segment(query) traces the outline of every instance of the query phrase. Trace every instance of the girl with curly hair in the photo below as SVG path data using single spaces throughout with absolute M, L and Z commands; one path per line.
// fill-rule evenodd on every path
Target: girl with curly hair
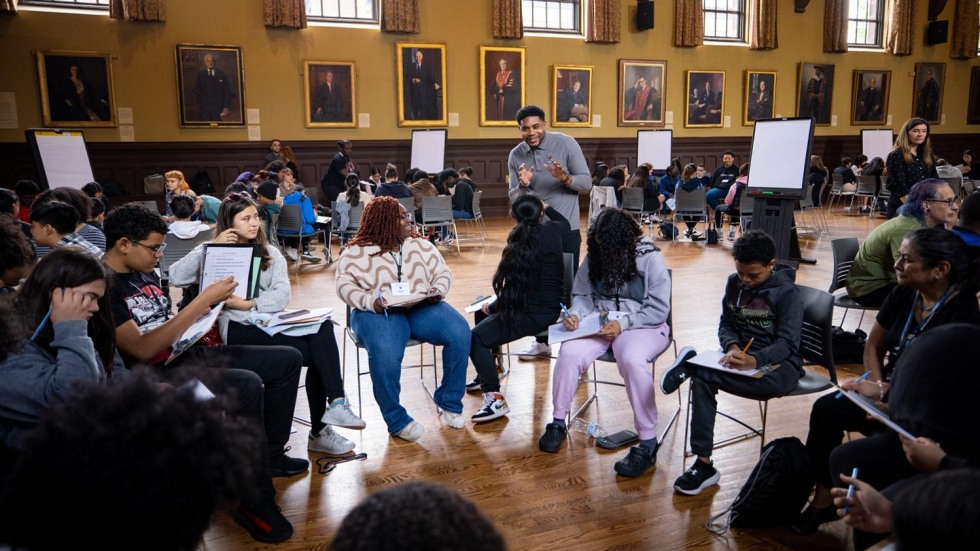
M 569 222 L 553 208 L 545 206 L 539 197 L 533 194 L 524 194 L 512 203 L 511 214 L 517 223 L 508 236 L 501 260 L 493 279 L 493 288 L 498 299 L 476 314 L 477 326 L 473 329 L 470 355 L 477 372 L 477 378 L 467 385 L 467 390 L 476 391 L 483 390 L 483 406 L 470 419 L 475 423 L 489 421 L 506 415 L 510 410 L 500 390 L 498 373 L 493 356 L 499 346 L 525 336 L 535 335 L 546 329 L 558 316 L 563 293 L 563 236 L 569 232 Z
M 644 238 L 641 227 L 631 215 L 622 210 L 607 208 L 600 213 L 587 233 L 587 254 L 576 276 L 572 292 L 572 305 L 564 322 L 566 330 L 575 330 L 586 315 L 607 313 L 608 317 L 597 334 L 567 341 L 562 345 L 553 374 L 553 422 L 548 424 L 539 444 L 540 450 L 553 453 L 560 448 L 567 431 L 565 423 L 580 376 L 594 360 L 611 349 L 625 384 L 641 443 L 614 465 L 619 475 L 636 477 L 646 473 L 655 462 L 657 447 L 657 414 L 654 385 L 648 364 L 668 346 L 670 329 L 667 323 L 670 305 L 671 282 L 663 258 L 651 237 Z

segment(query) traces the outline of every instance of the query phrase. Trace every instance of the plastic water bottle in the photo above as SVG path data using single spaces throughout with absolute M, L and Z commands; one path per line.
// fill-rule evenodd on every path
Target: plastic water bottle
M 580 418 L 576 418 L 573 422 L 572 426 L 572 430 L 576 432 L 582 433 L 594 438 L 600 438 L 608 435 L 607 431 L 596 423 L 586 421 Z

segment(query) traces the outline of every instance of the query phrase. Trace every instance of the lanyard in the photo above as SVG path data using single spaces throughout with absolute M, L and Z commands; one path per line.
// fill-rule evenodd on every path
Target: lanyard
M 909 331 L 914 317 L 915 310 L 917 305 L 921 304 L 922 298 L 920 293 L 916 291 L 914 300 L 910 312 L 899 339 L 900 344 L 897 349 L 899 356 L 904 349 L 908 347 L 917 336 L 920 333 L 924 330 L 935 314 L 945 303 L 956 286 L 954 285 L 947 288 L 936 303 L 928 310 L 922 309 L 928 313 L 924 320 Z
M 393 260 L 396 264 L 397 270 L 397 278 L 399 283 L 401 282 L 402 272 L 402 264 L 403 262 L 401 249 L 400 248 L 398 257 L 396 258 L 393 252 L 389 252 Z

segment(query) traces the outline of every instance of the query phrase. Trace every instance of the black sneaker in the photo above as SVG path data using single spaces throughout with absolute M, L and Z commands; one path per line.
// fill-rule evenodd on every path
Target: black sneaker
M 810 503 L 797 517 L 792 524 L 791 527 L 794 532 L 801 535 L 808 535 L 817 531 L 818 527 L 822 524 L 838 520 L 836 508 L 832 505 L 822 508 L 815 507 Z
M 559 450 L 566 437 L 567 431 L 565 426 L 553 422 L 546 425 L 546 431 L 539 440 L 539 449 L 544 452 L 555 453 Z
M 309 461 L 305 459 L 286 456 L 285 451 L 281 454 L 270 458 L 268 470 L 269 476 L 274 477 L 289 477 L 306 472 L 309 466 Z
M 641 444 L 630 448 L 627 456 L 615 463 L 614 470 L 620 475 L 628 477 L 637 477 L 644 474 L 655 464 L 656 458 L 656 449 L 651 450 L 645 445 Z
M 683 382 L 689 378 L 689 374 L 686 362 L 698 354 L 693 347 L 684 347 L 680 352 L 674 362 L 662 372 L 660 383 L 660 388 L 664 394 L 670 394 L 677 390 Z
M 691 467 L 675 481 L 674 488 L 677 492 L 687 495 L 696 495 L 709 486 L 717 484 L 720 478 L 720 473 L 713 467 L 713 463 L 709 463 L 696 459 Z
M 246 505 L 243 501 L 233 515 L 234 521 L 247 530 L 254 539 L 260 542 L 276 544 L 288 540 L 293 534 L 293 528 L 287 519 L 282 514 L 275 502 L 270 499 L 256 504 Z
M 478 392 L 482 390 L 482 386 L 479 380 L 479 377 L 475 377 L 474 379 L 465 385 L 466 392 Z

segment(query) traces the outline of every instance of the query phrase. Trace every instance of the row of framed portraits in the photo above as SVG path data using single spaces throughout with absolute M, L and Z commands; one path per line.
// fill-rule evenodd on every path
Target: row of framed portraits
M 246 123 L 243 52 L 240 46 L 177 44 L 174 49 L 180 126 L 187 128 L 243 127 Z M 59 127 L 112 127 L 118 124 L 109 53 L 63 51 L 40 51 L 36 53 L 44 125 Z M 397 43 L 396 52 L 398 126 L 444 126 L 448 124 L 445 44 Z M 516 126 L 515 114 L 526 103 L 525 48 L 479 47 L 480 126 Z M 312 128 L 357 127 L 356 70 L 354 62 L 328 61 L 304 61 L 305 126 Z M 666 127 L 667 61 L 620 59 L 618 70 L 618 126 Z M 592 127 L 593 66 L 555 64 L 551 73 L 550 124 L 556 127 Z M 727 94 L 726 71 L 686 71 L 685 127 L 721 127 Z M 889 70 L 854 70 L 850 119 L 852 125 L 881 125 L 886 122 L 892 77 Z M 818 125 L 830 125 L 836 66 L 803 62 L 799 66 L 797 116 L 814 117 Z M 936 124 L 941 120 L 945 63 L 917 63 L 915 71 L 913 114 Z M 774 116 L 777 71 L 744 71 L 742 124 Z M 980 67 L 972 67 L 967 124 L 980 124 Z

